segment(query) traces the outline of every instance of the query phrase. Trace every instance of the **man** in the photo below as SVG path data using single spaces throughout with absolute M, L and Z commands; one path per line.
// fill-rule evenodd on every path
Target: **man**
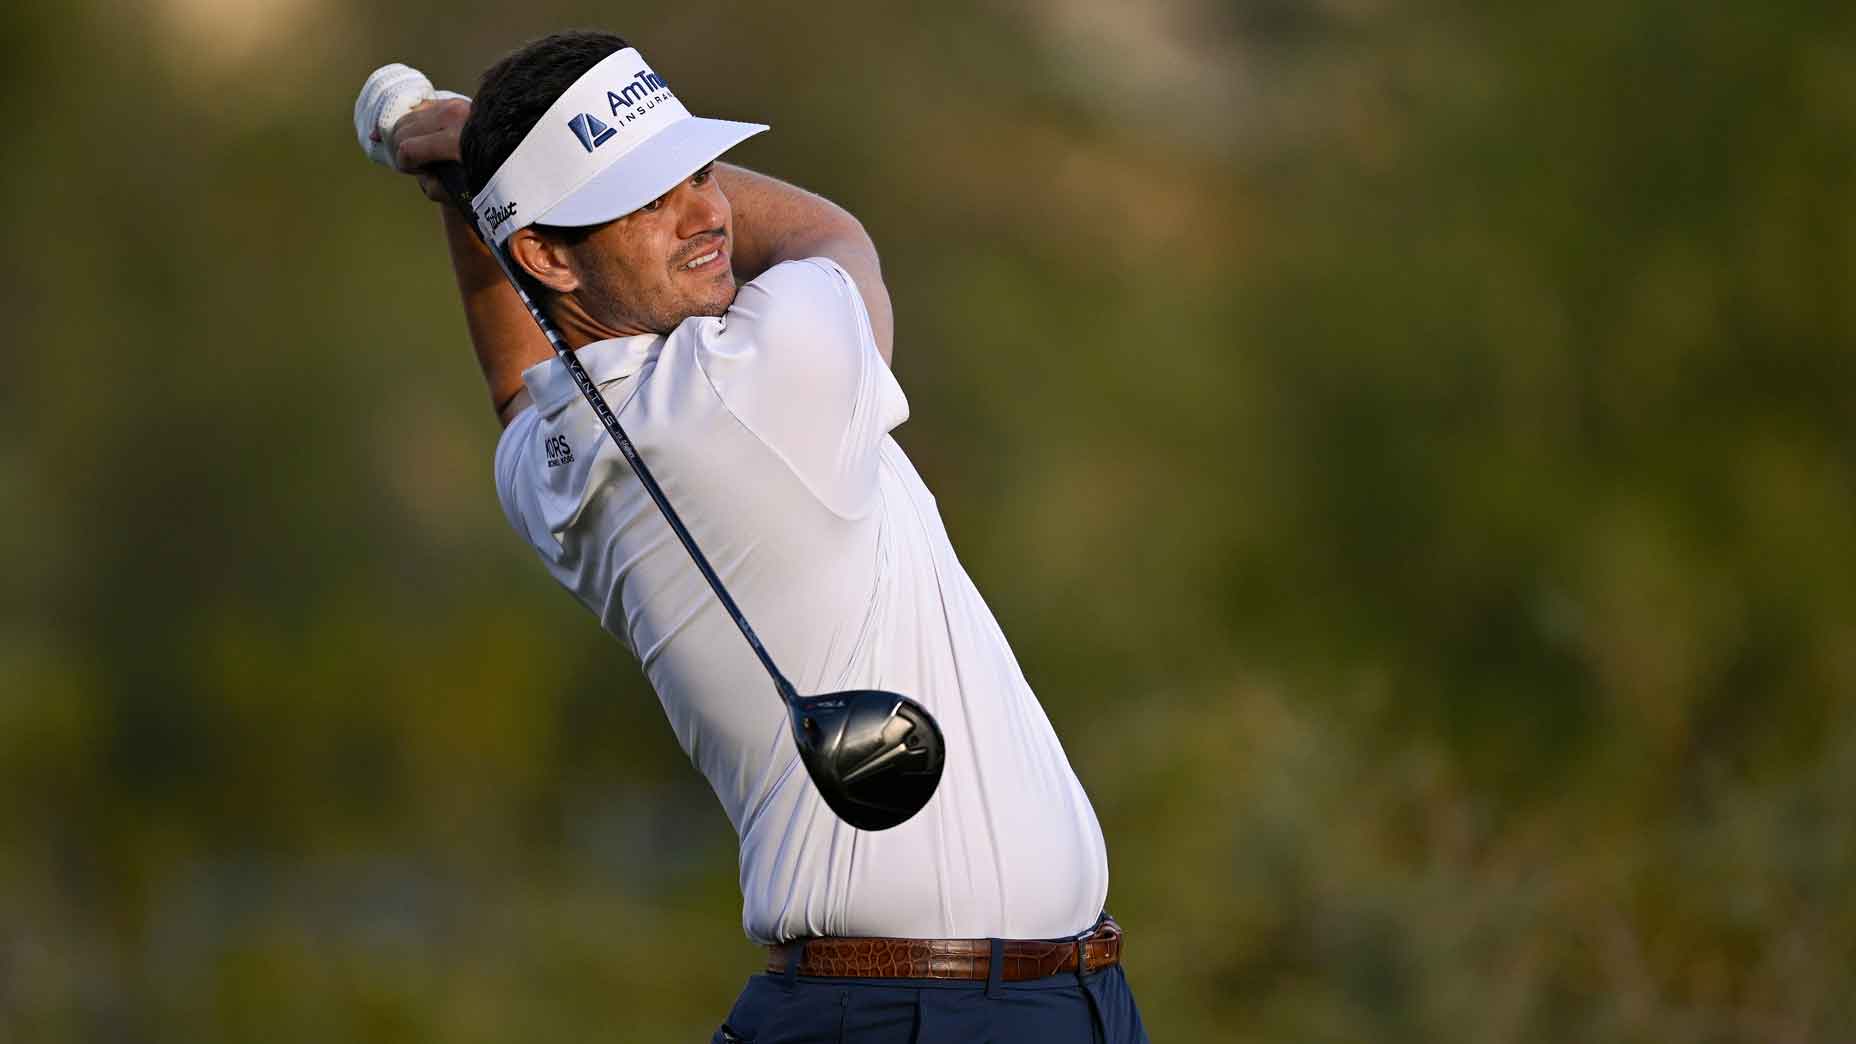
M 486 71 L 474 103 L 453 99 L 421 107 L 394 127 L 395 164 L 406 172 L 462 157 L 475 198 L 479 230 L 502 245 L 611 405 L 722 578 L 802 693 L 878 687 L 911 694 L 938 718 L 949 750 L 940 790 L 919 814 L 889 831 L 859 832 L 831 814 L 800 764 L 779 702 L 753 656 L 462 216 L 446 208 L 446 227 L 472 341 L 505 429 L 496 452 L 495 481 L 508 518 L 556 578 L 636 654 L 685 750 L 710 783 L 738 833 L 746 934 L 770 948 L 769 973 L 752 977 L 714 1041 L 1140 1041 L 1146 1038 L 1120 966 L 1120 930 L 1101 913 L 1108 883 L 1104 843 L 1091 806 L 994 619 L 955 558 L 932 497 L 890 434 L 909 410 L 890 368 L 893 317 L 873 244 L 852 215 L 819 197 L 715 159 L 763 126 L 691 118 L 663 79 L 619 36 L 579 32 L 554 35 L 519 50 Z M 446 198 L 432 177 L 418 174 L 429 197 Z

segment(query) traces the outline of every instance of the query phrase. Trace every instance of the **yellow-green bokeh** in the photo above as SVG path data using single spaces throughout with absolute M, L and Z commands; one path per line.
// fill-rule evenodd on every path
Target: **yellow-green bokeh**
M 462 90 L 503 50 L 558 27 L 598 24 L 634 38 L 695 111 L 773 124 L 737 157 L 844 202 L 875 235 L 897 308 L 897 369 L 914 414 L 900 432 L 1094 799 L 1111 847 L 1111 907 L 1130 932 L 1129 972 L 1156 1041 L 1841 1041 L 1856 1028 L 1856 59 L 1856 9 L 1833 2 L 1389 6 L 1336 0 L 747 5 L 365 4 L 351 0 L 0 4 L 0 360 L 0 1041 L 704 1041 L 758 959 L 740 932 L 731 832 L 626 653 L 539 570 L 501 517 L 488 474 L 496 429 L 467 347 L 432 208 L 354 148 L 348 107 L 370 69 L 401 59 Z

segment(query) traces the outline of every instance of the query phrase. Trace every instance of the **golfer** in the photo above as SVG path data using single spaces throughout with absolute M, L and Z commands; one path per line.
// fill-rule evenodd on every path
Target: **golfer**
M 828 810 L 798 759 L 782 706 L 753 655 L 462 215 L 447 206 L 445 224 L 471 338 L 503 426 L 493 471 L 506 516 L 553 576 L 637 656 L 684 750 L 710 783 L 738 835 L 744 930 L 769 953 L 712 1039 L 717 1042 L 1133 1042 L 1147 1039 L 1121 968 L 1122 932 L 1104 912 L 1108 881 L 1105 842 L 1090 804 L 998 625 L 954 554 L 932 495 L 890 433 L 909 416 L 908 402 L 890 368 L 894 321 L 873 243 L 853 216 L 823 198 L 716 159 L 764 126 L 691 117 L 665 79 L 619 36 L 570 31 L 526 45 L 485 72 L 474 102 L 453 98 L 422 106 L 393 128 L 395 166 L 418 175 L 429 198 L 448 198 L 423 166 L 462 159 L 474 195 L 478 229 L 509 253 L 529 291 L 567 339 L 769 649 L 802 693 L 878 687 L 910 694 L 939 720 L 948 750 L 940 790 L 914 818 L 880 833 L 853 829 Z

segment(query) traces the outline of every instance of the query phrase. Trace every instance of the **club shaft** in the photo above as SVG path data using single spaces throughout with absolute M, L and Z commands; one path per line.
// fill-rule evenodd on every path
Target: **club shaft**
M 798 699 L 797 692 L 780 670 L 696 542 L 624 430 L 617 417 L 590 378 L 571 347 L 522 286 L 509 257 L 493 243 L 484 238 L 476 220 L 462 166 L 448 162 L 433 168 L 470 227 L 475 231 L 550 344 L 554 352 L 655 505 L 769 675 L 782 699 L 790 705 Z

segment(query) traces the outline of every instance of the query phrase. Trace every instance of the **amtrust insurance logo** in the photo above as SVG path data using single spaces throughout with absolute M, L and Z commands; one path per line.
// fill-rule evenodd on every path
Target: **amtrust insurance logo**
M 628 123 L 643 116 L 660 102 L 667 100 L 671 93 L 663 79 L 652 72 L 640 71 L 620 88 L 606 90 L 606 99 L 609 105 L 611 123 L 587 112 L 576 114 L 567 121 L 568 126 L 584 149 L 590 153 L 617 134 L 618 124 Z
M 587 113 L 580 113 L 571 118 L 567 123 L 586 151 L 591 152 L 597 147 L 602 145 L 616 134 L 616 130 L 605 123 L 597 117 Z

